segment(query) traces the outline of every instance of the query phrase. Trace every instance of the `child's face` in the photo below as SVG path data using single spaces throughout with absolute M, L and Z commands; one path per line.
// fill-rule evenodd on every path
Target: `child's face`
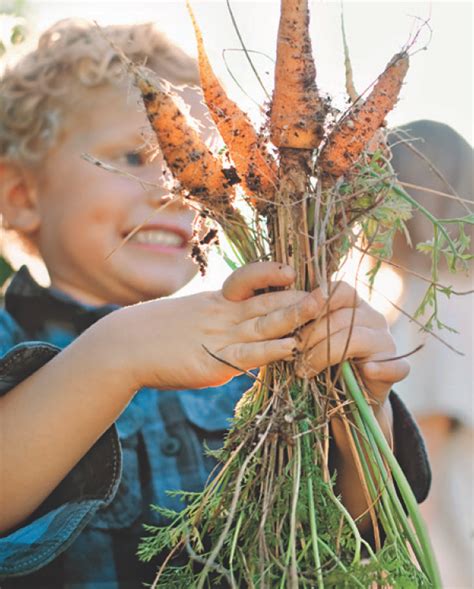
M 196 272 L 196 266 L 189 256 L 194 212 L 177 200 L 170 202 L 162 199 L 169 194 L 162 179 L 163 163 L 160 156 L 147 163 L 147 153 L 135 153 L 144 143 L 142 132 L 149 133 L 150 129 L 145 114 L 138 110 L 137 96 L 125 88 L 120 93 L 116 88 L 108 87 L 84 92 L 83 104 L 69 117 L 71 122 L 64 137 L 46 161 L 39 185 L 38 199 L 41 222 L 38 235 L 38 245 L 49 272 L 53 286 L 86 303 L 93 304 L 112 303 L 127 304 L 171 294 L 188 282 Z M 157 183 L 157 188 L 143 187 L 135 180 L 105 170 L 80 159 L 84 152 L 147 181 Z M 108 257 L 130 231 L 142 223 L 145 227 L 133 238 Z M 202 115 L 203 109 L 196 94 L 191 92 L 196 112 Z

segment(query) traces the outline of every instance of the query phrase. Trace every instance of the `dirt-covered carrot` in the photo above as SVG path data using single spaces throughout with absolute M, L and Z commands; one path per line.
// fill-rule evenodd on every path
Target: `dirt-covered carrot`
M 407 52 L 402 52 L 395 55 L 384 70 L 368 97 L 362 104 L 351 109 L 336 127 L 329 137 L 321 152 L 319 159 L 319 165 L 321 170 L 334 177 L 344 175 L 356 161 L 383 123 L 387 114 L 392 110 L 396 103 L 405 76 L 409 66 L 409 60 Z
M 275 82 L 271 114 L 271 141 L 278 147 L 305 149 L 312 149 L 318 146 L 324 134 L 323 126 L 326 110 L 324 102 L 320 99 L 316 84 L 316 72 L 308 28 L 309 13 L 307 0 L 282 0 L 277 43 L 277 57 L 275 71 Z
M 273 199 L 277 174 L 276 163 L 267 151 L 264 138 L 259 136 L 247 114 L 240 109 L 236 103 L 229 99 L 225 91 L 213 70 L 205 50 L 201 32 L 188 0 L 187 6 L 194 27 L 197 44 L 201 85 L 207 107 L 228 149 L 244 188 L 248 196 L 259 196 L 261 200 L 253 201 L 258 208 L 260 203 Z
M 211 204 L 215 208 L 220 208 L 219 204 L 224 206 L 228 203 L 233 192 L 232 185 L 239 180 L 234 170 L 223 170 L 221 163 L 209 150 L 202 139 L 179 108 L 171 95 L 154 82 L 150 81 L 142 70 L 135 70 L 135 77 L 136 83 L 142 95 L 148 118 L 155 133 L 165 160 L 172 173 L 182 186 L 204 204 Z

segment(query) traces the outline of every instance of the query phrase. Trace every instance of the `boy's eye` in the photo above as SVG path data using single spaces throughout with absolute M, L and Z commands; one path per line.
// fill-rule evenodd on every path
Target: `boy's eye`
M 134 151 L 130 151 L 125 153 L 124 153 L 122 157 L 124 161 L 127 165 L 134 166 L 140 166 L 146 164 L 146 159 L 142 152 Z

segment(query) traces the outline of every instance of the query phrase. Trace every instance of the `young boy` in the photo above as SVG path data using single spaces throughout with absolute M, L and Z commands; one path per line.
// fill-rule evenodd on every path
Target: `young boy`
M 341 284 L 327 307 L 330 315 L 331 358 L 327 358 L 327 321 L 312 321 L 327 306 L 320 290 L 310 294 L 292 290 L 293 270 L 274 263 L 254 263 L 233 273 L 220 291 L 164 300 L 188 281 L 197 270 L 189 255 L 194 213 L 177 198 L 169 200 L 165 184 L 144 191 L 143 182 L 160 182 L 164 165 L 158 153 L 151 156 L 142 135 L 148 133 L 147 119 L 114 51 L 92 24 L 64 20 L 42 35 L 38 48 L 3 76 L 0 121 L 0 203 L 4 224 L 41 257 L 49 272 L 51 288 L 41 288 L 22 267 L 8 287 L 1 319 L 0 414 L 2 426 L 0 574 L 4 577 L 1 588 L 20 587 L 140 587 L 143 581 L 151 582 L 156 565 L 142 566 L 134 555 L 145 523 L 164 523 L 149 504 L 178 509 L 183 504 L 167 490 L 202 490 L 215 462 L 203 451 L 204 442 L 212 448 L 220 445 L 236 402 L 252 380 L 207 354 L 203 346 L 244 371 L 278 360 L 290 359 L 298 341 L 289 334 L 304 324 L 310 346 L 300 371 L 310 377 L 339 360 L 344 352 L 356 305 L 348 356 L 363 360 L 360 371 L 373 397 L 375 413 L 387 437 L 396 444 L 399 458 L 420 501 L 429 487 L 429 471 L 417 429 L 390 388 L 409 372 L 405 360 L 374 361 L 398 356 L 384 318 L 359 299 L 347 285 Z M 197 85 L 196 64 L 149 25 L 105 28 L 105 34 L 135 62 L 143 62 L 174 84 Z M 339 486 L 345 503 L 355 517 L 367 507 L 344 436 L 333 423 Z M 197 89 L 182 89 L 194 117 L 206 121 Z M 86 152 L 130 174 L 113 174 L 80 159 Z M 123 246 L 108 256 L 138 225 L 142 228 Z M 273 286 L 287 289 L 255 296 L 256 290 Z

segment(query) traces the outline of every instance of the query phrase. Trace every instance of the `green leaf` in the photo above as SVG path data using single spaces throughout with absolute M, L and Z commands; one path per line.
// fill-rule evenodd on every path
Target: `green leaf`
M 3 286 L 6 281 L 15 271 L 14 269 L 6 259 L 2 256 L 0 256 L 0 286 Z
M 231 270 L 234 271 L 238 269 L 239 267 L 238 263 L 231 258 L 223 249 L 219 247 L 217 250 Z

